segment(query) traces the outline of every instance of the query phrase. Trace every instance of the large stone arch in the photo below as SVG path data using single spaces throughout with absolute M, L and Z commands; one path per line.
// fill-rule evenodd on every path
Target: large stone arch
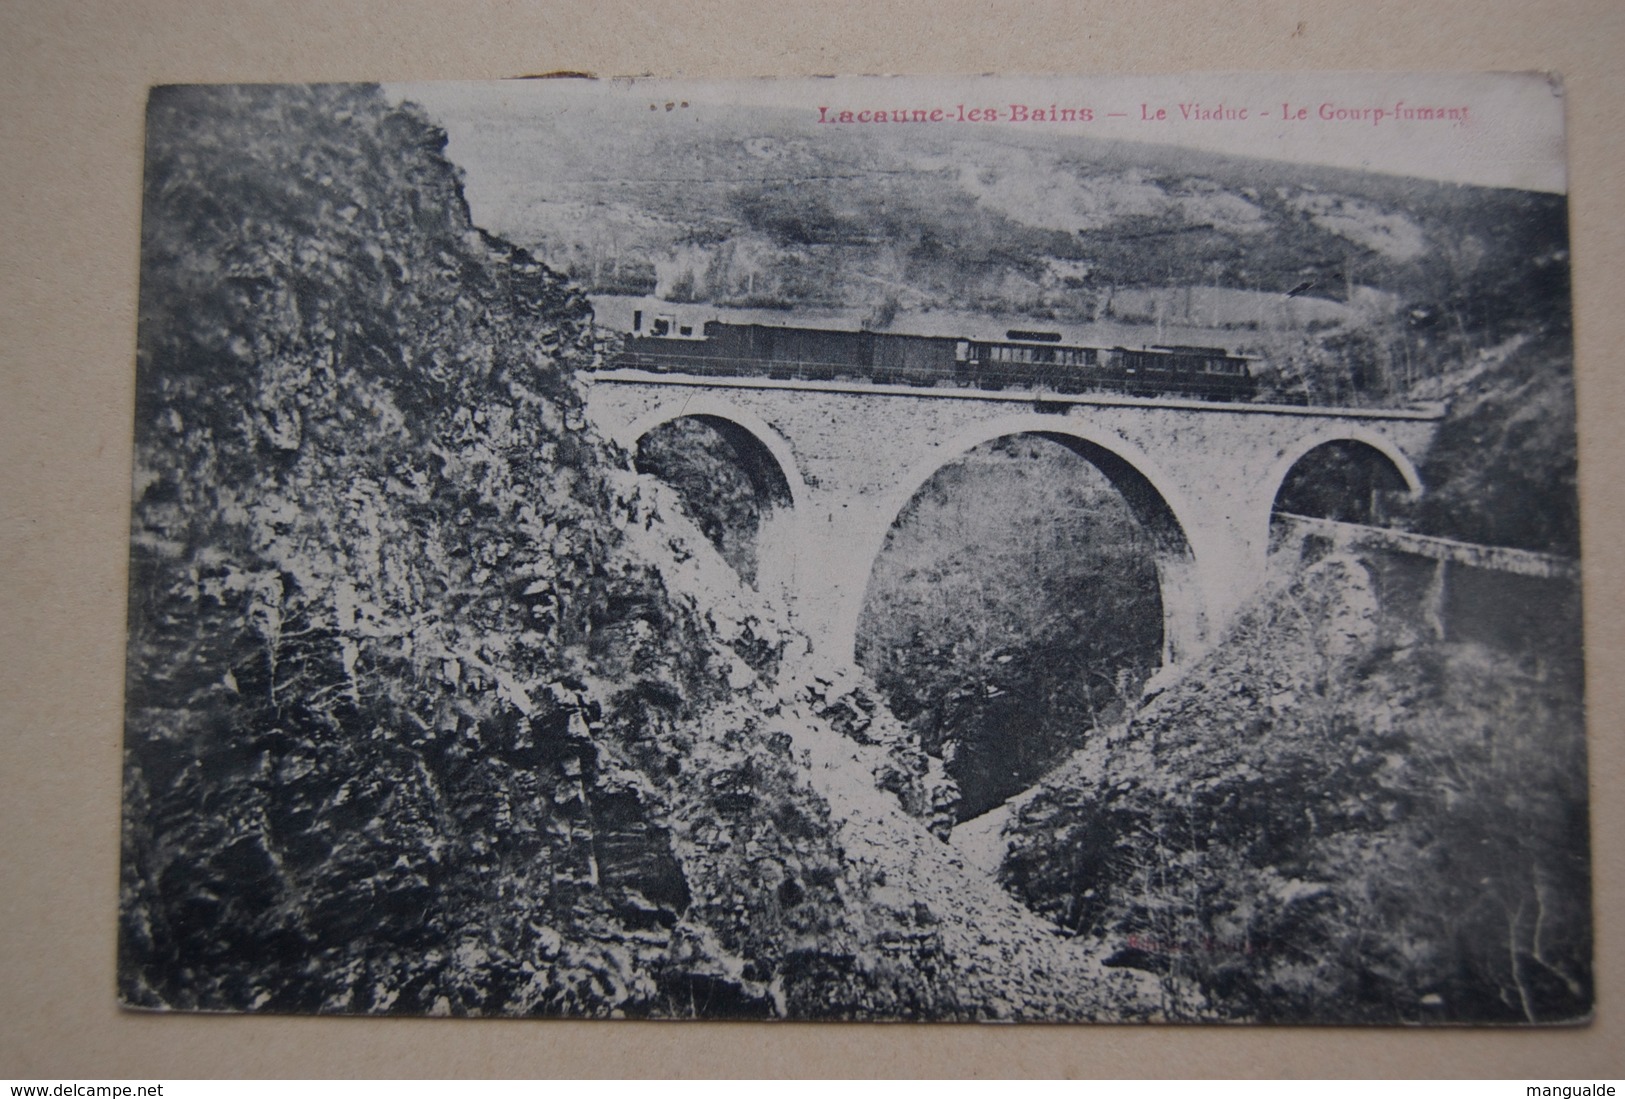
M 1261 513 L 1253 519 L 1254 528 L 1267 538 L 1275 502 L 1293 468 L 1312 452 L 1323 446 L 1338 443 L 1357 443 L 1369 448 L 1387 460 L 1402 480 L 1411 496 L 1419 496 L 1424 488 L 1419 472 L 1409 456 L 1382 435 L 1359 425 L 1331 425 L 1298 441 L 1286 450 L 1271 469 L 1262 486 Z
M 663 404 L 611 433 L 612 440 L 636 456 L 641 439 L 661 426 L 682 419 L 698 419 L 719 430 L 734 449 L 763 506 L 757 535 L 757 587 L 787 605 L 793 605 L 796 597 L 795 558 L 809 490 L 789 443 L 761 418 L 737 406 L 707 394 L 690 394 Z
M 932 476 L 979 445 L 1010 436 L 1035 435 L 1054 440 L 1095 465 L 1124 498 L 1133 513 L 1153 539 L 1163 609 L 1164 665 L 1172 666 L 1199 654 L 1209 641 L 1209 592 L 1201 574 L 1202 536 L 1191 503 L 1172 478 L 1148 455 L 1117 434 L 1049 415 L 1030 412 L 974 424 L 938 442 L 929 455 L 900 477 L 874 508 L 869 526 L 854 542 L 854 562 L 864 562 L 863 583 L 855 585 L 834 621 L 834 639 L 848 657 L 853 653 L 869 575 L 894 522 Z

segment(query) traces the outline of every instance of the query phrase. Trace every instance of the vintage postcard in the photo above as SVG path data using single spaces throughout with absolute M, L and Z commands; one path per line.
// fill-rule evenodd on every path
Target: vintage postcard
M 1109 78 L 829 78 L 722 83 L 564 79 L 478 84 L 157 87 L 148 105 L 137 373 L 118 987 L 123 1005 L 154 1010 L 645 1018 L 1529 1024 L 1585 1022 L 1592 1010 L 1592 938 L 1563 84 L 1547 74 L 1238 74 Z

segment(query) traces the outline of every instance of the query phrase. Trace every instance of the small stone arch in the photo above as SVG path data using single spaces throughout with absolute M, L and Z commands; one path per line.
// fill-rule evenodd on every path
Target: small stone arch
M 1190 537 L 1192 507 L 1172 480 L 1154 460 L 1119 435 L 1053 416 L 1034 413 L 1001 418 L 972 425 L 934 445 L 930 456 L 915 465 L 876 505 L 872 524 L 859 551 L 871 573 L 893 523 L 932 476 L 979 445 L 1009 436 L 1034 435 L 1056 441 L 1095 465 L 1124 498 L 1136 518 L 1152 537 L 1163 606 L 1164 664 L 1169 667 L 1199 653 L 1209 640 L 1208 601 L 1197 567 L 1197 555 Z M 855 649 L 857 629 L 868 582 L 855 586 L 855 594 L 837 622 L 837 633 L 847 655 Z
M 762 419 L 743 409 L 705 394 L 696 394 L 666 404 L 638 418 L 612 435 L 614 441 L 635 456 L 640 441 L 650 432 L 667 423 L 686 418 L 698 419 L 718 429 L 735 448 L 763 499 L 785 504 L 798 511 L 805 506 L 807 487 L 789 443 Z M 767 468 L 763 459 L 770 459 L 775 469 Z M 788 498 L 778 500 L 781 490 Z
M 788 442 L 762 419 L 741 408 L 705 394 L 691 394 L 642 415 L 611 435 L 614 441 L 635 456 L 644 437 L 665 424 L 684 419 L 697 419 L 716 429 L 733 448 L 762 505 L 756 537 L 755 585 L 760 591 L 785 607 L 793 607 L 797 596 L 796 559 L 809 489 Z
M 1388 439 L 1377 433 L 1358 425 L 1346 425 L 1327 428 L 1298 441 L 1286 450 L 1265 479 L 1262 498 L 1264 510 L 1260 525 L 1266 534 L 1280 494 L 1293 469 L 1305 458 L 1322 447 L 1342 443 L 1359 444 L 1385 460 L 1413 498 L 1423 492 L 1423 483 L 1415 465 L 1408 456 Z

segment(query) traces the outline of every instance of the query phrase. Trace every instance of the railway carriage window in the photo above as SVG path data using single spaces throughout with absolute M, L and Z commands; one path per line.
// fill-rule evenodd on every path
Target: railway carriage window
M 669 334 L 670 328 L 669 322 L 663 318 L 659 318 L 654 321 L 651 327 L 652 334 L 656 336 L 665 336 Z
M 683 336 L 692 336 L 693 332 L 693 329 L 691 325 L 684 325 L 679 327 L 679 334 Z
M 641 331 L 642 325 L 643 314 L 642 310 L 635 310 L 633 316 L 633 323 L 632 327 L 634 332 Z

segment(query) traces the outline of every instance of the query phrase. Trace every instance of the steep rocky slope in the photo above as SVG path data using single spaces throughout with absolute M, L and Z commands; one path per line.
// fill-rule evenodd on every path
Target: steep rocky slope
M 1002 876 L 1032 907 L 1112 953 L 1108 963 L 1157 975 L 1168 1012 L 1178 1018 L 1398 1022 L 1575 1020 L 1590 1011 L 1590 915 L 1584 729 L 1577 630 L 1524 652 L 1437 637 L 1413 602 L 1418 586 L 1352 557 L 1333 555 L 1286 579 L 1248 612 L 1229 639 L 1113 737 L 1097 741 L 1052 775 L 1013 813 Z M 1575 592 L 1554 581 L 1546 595 L 1552 620 L 1573 622 Z
M 1450 410 L 1420 471 L 1428 488 L 1415 513 L 1415 525 L 1423 531 L 1469 541 L 1579 556 L 1580 538 L 1573 348 L 1566 301 L 1562 311 L 1537 327 L 1462 360 L 1454 371 L 1418 388 L 1417 396 L 1447 399 Z

